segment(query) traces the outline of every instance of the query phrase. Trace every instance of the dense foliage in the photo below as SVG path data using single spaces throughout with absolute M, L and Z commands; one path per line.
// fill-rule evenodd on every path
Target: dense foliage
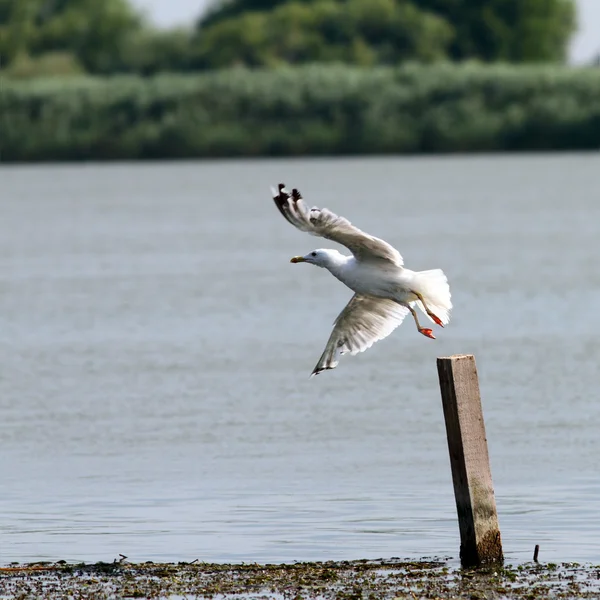
M 230 55 L 240 49 L 239 60 L 243 60 L 248 40 L 260 47 L 270 47 L 269 57 L 260 64 L 268 64 L 277 46 L 271 36 L 278 36 L 278 26 L 290 30 L 295 39 L 306 38 L 324 48 L 342 43 L 348 47 L 363 46 L 368 49 L 384 44 L 390 46 L 382 62 L 406 59 L 408 55 L 415 58 L 431 58 L 402 43 L 395 53 L 395 40 L 412 32 L 422 40 L 421 48 L 435 40 L 436 33 L 429 23 L 435 18 L 435 27 L 444 33 L 442 39 L 435 43 L 436 51 L 444 50 L 446 57 L 455 60 L 474 58 L 486 61 L 530 62 L 539 61 L 561 61 L 565 59 L 569 40 L 576 28 L 574 0 L 378 0 L 358 2 L 354 0 L 223 0 L 215 5 L 199 23 L 200 33 L 227 45 Z M 324 25 L 322 19 L 303 17 L 311 12 L 332 14 L 332 21 Z M 236 38 L 224 36 L 225 32 L 246 32 L 246 38 L 236 46 Z M 288 56 L 289 62 L 305 62 L 305 54 Z M 361 7 L 361 18 L 351 18 L 357 4 Z M 346 62 L 355 62 L 356 53 L 341 57 Z
M 360 68 L 340 66 L 315 66 L 251 72 L 240 69 L 189 76 L 129 77 L 52 79 L 33 81 L 2 80 L 0 87 L 1 159 L 5 161 L 228 156 L 440 152 L 598 148 L 600 144 L 600 70 L 592 68 L 576 70 L 557 67 L 466 66 L 437 65 L 428 67 L 407 65 L 400 68 Z
M 456 32 L 450 50 L 450 56 L 454 59 L 476 58 L 487 61 L 533 62 L 540 61 L 565 61 L 570 38 L 576 28 L 576 6 L 572 0 L 416 0 L 419 6 L 435 12 L 451 22 Z
M 270 66 L 319 62 L 333 62 L 360 65 L 397 65 L 403 62 L 476 59 L 484 61 L 533 62 L 561 62 L 565 57 L 570 37 L 575 28 L 574 0 L 223 0 L 194 28 L 163 31 L 151 28 L 134 9 L 130 0 L 0 0 L 0 67 L 13 77 L 77 73 L 83 71 L 95 74 L 132 73 L 147 75 L 162 72 L 185 72 L 235 66 Z
M 272 66 L 283 63 L 338 62 L 363 65 L 394 64 L 407 60 L 433 61 L 445 58 L 453 35 L 452 27 L 443 19 L 433 14 L 421 11 L 409 2 L 394 0 L 320 0 L 316 2 L 287 2 L 270 11 L 245 12 L 238 17 L 222 20 L 199 31 L 198 50 L 199 65 L 206 67 L 222 67 L 235 65 L 258 66 Z
M 10 63 L 21 55 L 40 55 L 50 52 L 69 53 L 90 72 L 111 72 L 129 36 L 141 27 L 141 21 L 131 7 L 127 0 L 0 0 L 0 55 L 6 63 Z

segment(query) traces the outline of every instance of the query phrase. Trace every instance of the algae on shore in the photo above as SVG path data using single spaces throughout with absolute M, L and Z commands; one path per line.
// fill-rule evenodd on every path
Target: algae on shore
M 474 570 L 465 570 L 449 565 L 446 560 L 403 561 L 399 559 L 375 560 L 281 564 L 227 564 L 195 563 L 161 564 L 154 563 L 132 564 L 123 562 L 87 564 L 45 563 L 14 565 L 0 569 L 0 598 L 25 600 L 31 598 L 57 599 L 70 598 L 101 600 L 117 598 L 179 598 L 310 599 L 413 599 L 417 598 L 482 600 L 486 599 L 535 600 L 567 598 L 600 598 L 600 566 L 565 563 L 560 565 L 531 563 L 515 567 L 497 566 Z

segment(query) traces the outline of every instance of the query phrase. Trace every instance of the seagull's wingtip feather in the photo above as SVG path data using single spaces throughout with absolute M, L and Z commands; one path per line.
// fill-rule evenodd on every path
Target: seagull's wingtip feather
M 336 361 L 324 366 L 318 366 L 314 369 L 309 378 L 311 378 L 321 373 L 326 370 L 332 370 L 336 368 L 340 361 Z

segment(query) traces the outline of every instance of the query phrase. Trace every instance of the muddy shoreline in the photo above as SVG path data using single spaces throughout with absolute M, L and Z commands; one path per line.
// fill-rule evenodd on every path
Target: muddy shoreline
M 506 565 L 464 570 L 457 567 L 447 559 L 408 561 L 398 559 L 276 564 L 153 563 L 132 564 L 123 560 L 110 563 L 81 564 L 53 563 L 13 564 L 0 568 L 0 598 L 43 598 L 48 600 L 70 598 L 102 600 L 117 598 L 223 598 L 342 599 L 366 598 L 371 599 L 437 598 L 442 599 L 519 599 L 600 598 L 600 565 L 583 565 L 575 563 Z

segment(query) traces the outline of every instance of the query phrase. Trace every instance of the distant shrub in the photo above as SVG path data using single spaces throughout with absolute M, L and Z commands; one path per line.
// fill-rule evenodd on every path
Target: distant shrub
M 74 55 L 66 52 L 49 52 L 34 57 L 24 54 L 17 56 L 6 69 L 3 73 L 8 76 L 14 78 L 27 79 L 44 77 L 59 76 L 65 77 L 79 75 L 83 74 L 84 70 L 81 64 Z
M 112 63 L 112 74 L 121 73 L 132 73 L 144 75 L 151 75 L 168 72 L 186 72 L 192 70 L 195 56 L 192 45 L 192 32 L 186 29 L 158 30 L 144 28 L 128 36 L 123 42 L 118 57 Z
M 432 13 L 423 11 L 413 4 L 391 0 L 320 0 L 316 2 L 291 1 L 265 11 L 249 11 L 202 28 L 197 33 L 195 62 L 199 68 L 224 68 L 237 65 L 252 67 L 273 67 L 285 64 L 328 63 L 341 63 L 365 66 L 378 65 L 394 65 L 407 60 L 430 62 L 448 57 L 448 48 L 454 36 L 454 31 L 450 23 Z
M 362 68 L 341 66 L 311 66 L 270 71 L 233 69 L 192 76 L 162 75 L 150 78 L 131 77 L 50 79 L 19 81 L 4 78 L 0 85 L 0 158 L 5 161 L 170 158 L 298 155 L 591 149 L 600 147 L 600 70 L 593 68 L 486 66 L 475 64 L 459 65 L 409 66 L 398 68 Z

